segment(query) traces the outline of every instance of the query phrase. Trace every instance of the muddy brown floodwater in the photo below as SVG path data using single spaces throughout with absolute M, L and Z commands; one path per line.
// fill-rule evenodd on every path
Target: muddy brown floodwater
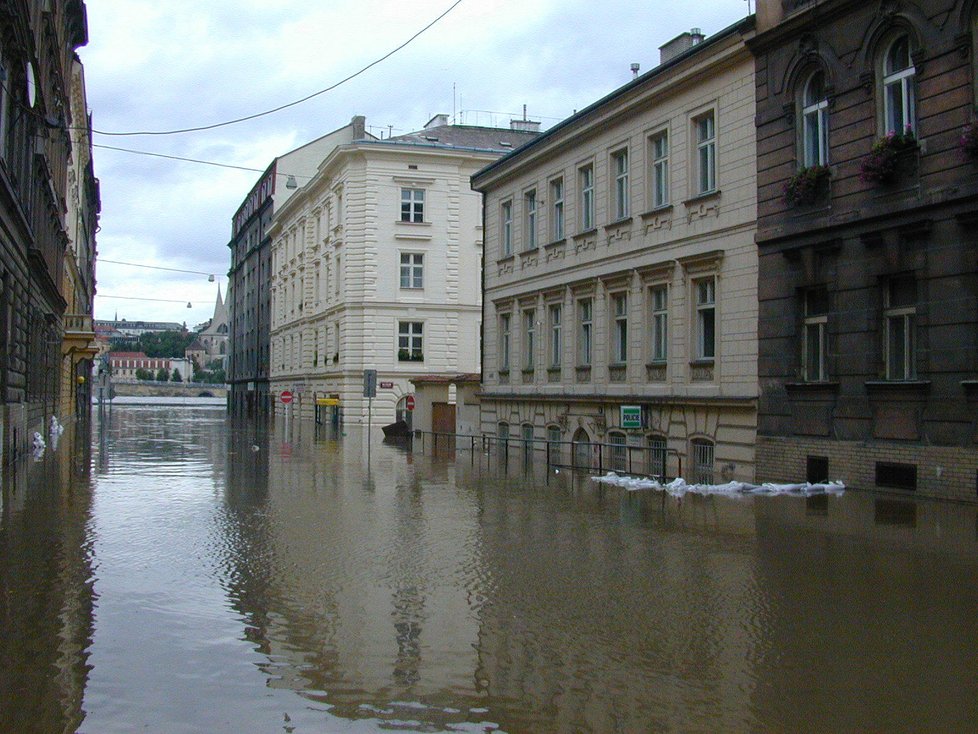
M 93 419 L 90 432 L 69 430 L 36 461 L 28 457 L 3 477 L 0 535 L 0 732 L 372 732 L 376 731 L 637 732 L 978 731 L 978 512 L 977 507 L 850 491 L 841 496 L 789 497 L 672 496 L 599 485 L 584 475 L 499 460 L 482 452 L 415 450 L 370 439 L 358 428 L 339 435 L 301 423 L 264 430 L 227 419 L 221 406 L 120 405 Z

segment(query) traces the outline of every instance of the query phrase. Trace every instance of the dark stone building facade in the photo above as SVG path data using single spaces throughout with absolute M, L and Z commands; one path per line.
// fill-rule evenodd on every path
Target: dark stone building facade
M 70 304 L 65 296 L 65 259 L 70 240 L 66 219 L 68 208 L 66 199 L 73 124 L 86 125 L 87 120 L 71 120 L 71 80 L 75 49 L 87 43 L 86 9 L 82 0 L 0 0 L 0 225 L 0 442 L 0 452 L 4 463 L 28 448 L 33 431 L 44 432 L 47 419 L 58 411 L 63 343 Z
M 757 472 L 759 481 L 806 474 L 810 479 L 843 478 L 852 486 L 974 500 L 978 483 L 978 132 L 975 122 L 975 38 L 977 3 L 973 0 L 882 0 L 759 0 L 757 38 L 752 42 L 757 72 L 759 312 L 759 410 Z

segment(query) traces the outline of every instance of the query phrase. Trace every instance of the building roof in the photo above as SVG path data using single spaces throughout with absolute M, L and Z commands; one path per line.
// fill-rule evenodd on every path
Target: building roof
M 422 130 L 388 138 L 381 141 L 368 141 L 373 144 L 384 145 L 403 145 L 485 151 L 507 153 L 522 146 L 538 137 L 541 133 L 533 131 L 463 125 L 450 125 L 446 124 L 426 128 Z
M 484 180 L 491 171 L 504 170 L 523 154 L 549 140 L 558 139 L 569 127 L 588 119 L 607 105 L 628 94 L 637 88 L 656 83 L 661 75 L 690 58 L 699 55 L 707 49 L 729 37 L 752 30 L 755 25 L 755 15 L 752 14 L 668 59 L 576 113 L 551 127 L 545 132 L 537 135 L 521 148 L 488 164 L 472 176 L 473 189 L 479 190 L 480 180 Z

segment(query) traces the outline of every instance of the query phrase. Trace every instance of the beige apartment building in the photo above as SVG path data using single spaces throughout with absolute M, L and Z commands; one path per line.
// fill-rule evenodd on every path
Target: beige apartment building
M 753 58 L 744 43 L 754 34 L 753 16 L 708 38 L 695 29 L 662 46 L 661 64 L 554 127 L 523 148 L 485 167 L 473 177 L 473 187 L 484 194 L 486 232 L 481 432 L 521 440 L 525 451 L 532 445 L 565 463 L 712 482 L 753 479 L 757 391 L 757 259 L 754 238 L 756 214 L 755 95 Z
M 313 178 L 277 210 L 268 233 L 272 241 L 270 390 L 273 397 L 290 390 L 292 416 L 356 424 L 386 425 L 406 415 L 406 398 L 412 391 L 410 380 L 421 375 L 451 375 L 478 370 L 481 309 L 481 269 L 483 233 L 479 195 L 470 189 L 470 178 L 478 169 L 536 137 L 533 126 L 518 121 L 506 129 L 451 125 L 445 115 L 437 115 L 421 131 L 382 140 L 364 139 L 340 145 L 327 155 Z M 377 371 L 377 395 L 370 403 L 363 396 L 364 370 Z M 283 413 L 284 405 L 276 400 L 276 412 Z

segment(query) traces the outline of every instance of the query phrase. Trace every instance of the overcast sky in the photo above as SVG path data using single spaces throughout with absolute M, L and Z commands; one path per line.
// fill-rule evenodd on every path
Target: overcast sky
M 111 136 L 103 133 L 170 130 L 208 125 L 268 110 L 325 89 L 391 51 L 451 7 L 455 0 L 409 3 L 380 0 L 87 0 L 89 44 L 80 50 L 97 144 L 263 170 L 277 156 L 348 123 L 352 115 L 364 115 L 373 134 L 418 130 L 436 113 L 455 114 L 459 123 L 504 126 L 524 109 L 547 128 L 629 81 L 632 61 L 646 71 L 658 63 L 658 46 L 695 26 L 710 36 L 748 14 L 747 0 L 535 0 L 466 0 L 401 51 L 333 91 L 277 113 L 204 132 L 170 135 Z M 185 322 L 190 328 L 212 316 L 218 285 L 226 295 L 231 217 L 258 177 L 259 173 L 95 148 L 95 172 L 101 183 L 102 209 L 98 246 L 96 318 Z M 204 273 L 199 275 L 111 264 L 108 259 Z M 172 300 L 177 302 L 117 299 L 108 295 Z

